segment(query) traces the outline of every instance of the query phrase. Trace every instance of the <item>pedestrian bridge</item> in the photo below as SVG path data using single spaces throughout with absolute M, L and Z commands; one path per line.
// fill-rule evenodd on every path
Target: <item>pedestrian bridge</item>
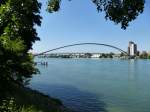
M 55 51 L 61 49 L 62 49 L 74 46 L 87 45 L 91 45 L 104 46 L 108 47 L 113 48 L 119 51 L 125 55 L 128 56 L 130 56 L 127 52 L 119 48 L 112 45 L 100 43 L 79 43 L 75 44 L 72 44 L 59 47 L 45 51 L 38 54 L 33 55 L 36 56 L 42 55 L 53 51 Z

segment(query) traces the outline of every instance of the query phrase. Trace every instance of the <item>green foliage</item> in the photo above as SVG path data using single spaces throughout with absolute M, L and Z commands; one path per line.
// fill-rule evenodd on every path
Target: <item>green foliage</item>
M 14 98 L 10 98 L 12 99 L 3 100 L 1 105 L 0 108 L 0 112 L 41 112 L 43 111 L 38 111 L 31 106 L 28 107 L 20 106 L 17 105 Z
M 35 68 L 32 55 L 27 52 L 31 49 L 32 49 L 32 44 L 40 38 L 37 36 L 36 29 L 33 27 L 36 25 L 40 26 L 41 24 L 41 19 L 42 19 L 39 14 L 40 12 L 41 4 L 36 0 L 6 0 L 2 2 L 0 2 L 0 90 L 5 90 L 2 88 L 6 86 L 11 82 L 15 82 L 19 84 L 22 84 L 29 80 L 28 79 L 32 77 L 32 74 L 36 74 L 37 73 L 37 69 Z
M 113 58 L 114 53 L 102 53 L 100 57 L 99 55 L 99 58 Z
M 142 54 L 140 54 L 140 58 L 143 59 L 149 59 L 149 56 L 147 52 L 142 52 Z
M 60 6 L 61 0 L 48 0 L 48 4 L 47 11 L 51 13 L 54 12 L 58 11 L 60 8 Z
M 4 100 L 2 101 L 2 105 L 0 107 L 0 111 L 3 112 L 19 112 L 17 106 L 14 102 L 14 99 L 12 98 L 9 100 Z
M 126 29 L 126 27 L 130 24 L 128 23 L 136 19 L 139 14 L 143 12 L 144 6 L 145 1 L 143 0 L 94 0 L 92 1 L 96 4 L 98 11 L 104 11 L 105 13 L 105 18 L 115 22 L 117 24 L 121 23 L 121 28 Z
M 41 18 L 39 15 L 39 10 L 41 6 L 36 0 L 8 0 L 6 3 L 1 5 L 0 8 L 0 34 L 3 35 L 9 36 L 10 39 L 21 38 L 26 46 L 26 50 L 28 50 L 32 48 L 32 43 L 40 39 L 37 36 L 36 29 L 35 31 L 34 25 L 40 25 L 41 23 Z
M 128 27 L 129 23 L 130 22 L 136 19 L 139 14 L 143 12 L 144 8 L 144 6 L 145 0 L 92 0 L 92 2 L 96 5 L 98 12 L 102 12 L 103 10 L 105 13 L 105 17 L 107 21 L 108 19 L 112 21 L 116 24 L 121 24 L 121 28 L 124 29 L 126 29 Z M 58 11 L 60 8 L 61 0 L 49 0 L 48 3 L 48 7 L 47 9 L 49 13 L 50 11 L 50 13 Z

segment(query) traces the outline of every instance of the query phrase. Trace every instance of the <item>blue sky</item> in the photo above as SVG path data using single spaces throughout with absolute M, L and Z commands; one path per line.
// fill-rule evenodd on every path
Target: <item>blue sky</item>
M 113 45 L 120 48 L 124 50 L 127 50 L 128 43 L 130 40 L 136 42 L 140 51 L 145 50 L 150 51 L 150 13 L 149 14 L 150 8 L 150 1 L 148 0 L 146 4 L 145 3 L 145 8 L 144 13 L 139 16 L 136 20 L 131 23 L 127 30 L 122 30 L 119 25 L 115 25 L 113 22 L 105 20 L 103 13 L 98 13 L 95 6 L 92 2 L 91 0 L 73 0 L 70 2 L 66 0 L 62 0 L 62 3 L 60 11 L 52 14 L 50 14 L 45 11 L 46 7 L 46 0 L 42 0 L 43 5 L 42 7 L 41 14 L 43 18 L 41 27 L 37 27 L 37 31 L 41 40 L 41 41 L 35 43 L 33 47 L 33 52 L 39 53 L 40 52 L 65 45 L 76 43 L 88 42 L 92 42 L 103 43 Z M 87 45 L 85 46 L 81 46 L 73 47 L 57 51 L 58 52 L 112 52 L 116 52 L 116 50 L 107 47 L 99 46 L 93 46 Z

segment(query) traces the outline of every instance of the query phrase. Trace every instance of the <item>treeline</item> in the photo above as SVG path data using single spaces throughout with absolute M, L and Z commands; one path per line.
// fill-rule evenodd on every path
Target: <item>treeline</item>
M 60 53 L 50 54 L 49 54 L 38 56 L 40 58 L 108 58 L 121 57 L 126 56 L 122 53 L 120 54 L 116 54 L 111 52 L 112 53 L 69 53 L 67 54 L 63 53 L 65 54 L 62 53 L 58 54 Z
M 140 59 L 150 59 L 150 54 L 145 51 L 143 51 L 139 56 Z

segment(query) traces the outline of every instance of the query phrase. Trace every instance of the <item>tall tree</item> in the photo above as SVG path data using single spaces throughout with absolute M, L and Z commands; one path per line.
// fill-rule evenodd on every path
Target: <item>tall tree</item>
M 32 55 L 27 52 L 31 49 L 32 49 L 32 44 L 36 41 L 41 39 L 37 36 L 36 28 L 35 30 L 34 26 L 36 25 L 40 26 L 41 24 L 41 16 L 39 15 L 40 11 L 41 5 L 37 0 L 3 0 L 3 2 L 0 2 L 0 86 L 6 86 L 8 82 L 12 82 L 13 81 L 21 84 L 28 78 L 32 77 L 32 73 L 33 74 L 37 72 L 37 70 L 34 66 Z M 3 88 L 5 87 L 0 87 L 0 89 Z

